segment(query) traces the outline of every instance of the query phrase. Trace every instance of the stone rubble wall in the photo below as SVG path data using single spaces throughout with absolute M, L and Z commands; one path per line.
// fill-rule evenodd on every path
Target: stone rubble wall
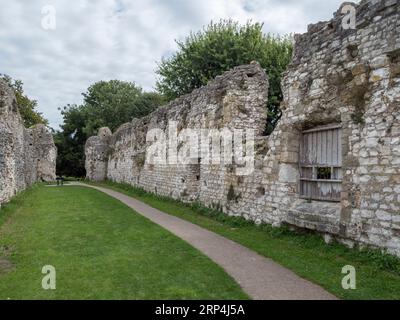
M 176 100 L 165 106 L 160 108 L 148 116 L 123 125 L 111 136 L 108 128 L 101 128 L 98 136 L 92 137 L 88 140 L 85 148 L 87 177 L 92 180 L 102 180 L 106 178 L 120 182 L 124 182 L 143 187 L 147 190 L 187 201 L 199 200 L 207 197 L 210 190 L 219 194 L 226 193 L 225 173 L 226 167 L 216 166 L 219 177 L 207 172 L 199 172 L 204 169 L 197 163 L 190 165 L 153 165 L 145 163 L 146 151 L 149 145 L 146 141 L 146 136 L 148 131 L 155 128 L 163 130 L 168 138 L 168 123 L 174 120 L 177 124 L 177 133 L 186 128 L 203 129 L 226 128 L 233 130 L 250 128 L 254 129 L 257 135 L 261 135 L 265 128 L 266 120 L 266 113 L 265 109 L 268 89 L 268 79 L 259 64 L 255 63 L 250 65 L 239 67 L 218 77 L 206 86 Z M 208 183 L 215 183 L 213 188 L 203 188 Z
M 94 181 L 104 181 L 107 177 L 108 157 L 110 153 L 110 141 L 112 134 L 111 130 L 108 128 L 101 128 L 99 131 L 97 136 L 93 136 L 88 139 L 85 146 L 85 166 L 87 174 L 87 179 Z
M 279 179 L 292 195 L 288 211 L 277 208 L 278 216 L 288 223 L 335 235 L 348 244 L 358 243 L 371 246 L 386 248 L 391 252 L 400 256 L 400 111 L 400 5 L 398 1 L 387 0 L 385 1 L 363 1 L 357 7 L 356 30 L 343 30 L 342 25 L 342 17 L 339 9 L 331 21 L 310 25 L 306 34 L 297 36 L 293 62 L 283 79 L 284 101 L 282 105 L 284 115 L 270 139 L 271 159 L 278 158 L 280 174 L 287 170 L 294 173 L 287 176 L 293 177 L 298 170 L 298 150 L 300 131 L 318 125 L 337 123 L 342 124 L 342 141 L 343 177 L 341 203 L 330 205 L 316 202 L 308 203 L 297 198 L 297 179 Z M 287 138 L 287 144 L 276 144 L 278 137 Z
M 37 125 L 28 129 L 24 127 L 22 119 L 19 113 L 15 95 L 12 89 L 4 82 L 0 79 L 0 205 L 8 201 L 19 192 L 30 186 L 37 181 L 51 181 L 55 180 L 56 160 L 57 151 L 52 136 L 44 125 Z
M 97 137 L 89 138 L 86 149 L 86 166 L 88 178 L 96 180 L 108 179 L 141 187 L 149 191 L 185 201 L 197 201 L 207 206 L 219 208 L 229 215 L 238 215 L 259 223 L 266 223 L 278 226 L 284 224 L 314 230 L 326 235 L 326 241 L 333 237 L 351 246 L 357 244 L 387 249 L 391 253 L 400 255 L 400 30 L 400 2 L 391 0 L 381 1 L 369 0 L 356 5 L 357 29 L 344 30 L 342 26 L 343 16 L 338 9 L 331 21 L 310 25 L 306 34 L 296 36 L 294 57 L 282 81 L 284 100 L 282 104 L 283 115 L 275 131 L 268 137 L 263 136 L 266 122 L 265 107 L 267 100 L 268 79 L 257 63 L 239 67 L 217 78 L 208 85 L 174 101 L 146 117 L 121 126 L 112 136 L 108 129 L 102 129 Z M 177 121 L 179 130 L 186 128 L 253 128 L 256 132 L 256 153 L 255 170 L 251 175 L 243 176 L 236 175 L 237 165 L 205 165 L 201 163 L 183 166 L 148 165 L 144 159 L 149 145 L 146 141 L 147 130 L 157 127 L 167 132 L 167 123 L 171 120 Z M 307 201 L 299 198 L 299 154 L 300 138 L 303 130 L 326 124 L 341 124 L 342 130 L 343 183 L 340 202 Z

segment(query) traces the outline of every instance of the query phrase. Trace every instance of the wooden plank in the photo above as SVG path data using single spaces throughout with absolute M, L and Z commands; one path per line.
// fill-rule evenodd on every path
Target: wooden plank
M 306 152 L 305 157 L 306 155 L 306 162 L 307 164 L 311 164 L 310 158 L 311 159 L 310 153 L 310 149 L 312 144 L 312 135 L 310 134 L 308 134 L 306 135 L 307 139 L 307 147 L 305 151 Z
M 313 198 L 321 198 L 322 196 L 322 194 L 319 186 L 318 183 L 314 183 L 314 189 L 315 189 L 314 191 Z
M 340 182 L 343 178 L 343 176 L 342 172 L 343 172 L 342 168 L 337 168 L 333 169 L 335 170 L 335 179 L 340 180 Z
M 301 178 L 308 179 L 312 179 L 312 167 L 301 167 Z
M 312 165 L 302 164 L 301 167 L 307 168 L 311 168 L 316 166 L 314 165 Z M 341 168 L 341 166 L 335 165 L 331 166 L 328 167 L 338 168 Z
M 321 126 L 308 130 L 304 130 L 303 133 L 311 133 L 321 131 L 337 129 L 339 129 L 343 127 L 339 124 L 332 124 L 330 125 Z
M 318 141 L 318 136 L 317 132 L 313 132 L 315 133 L 312 133 L 313 137 L 313 143 L 312 147 L 313 151 L 313 164 L 317 164 L 318 158 L 318 149 L 317 145 Z
M 326 202 L 336 202 L 334 203 L 340 202 L 340 199 L 329 199 L 317 198 L 313 199 L 315 198 L 312 199 L 311 200 L 315 201 Z M 300 198 L 306 200 L 310 200 L 310 199 L 310 198 L 304 196 L 300 196 Z
M 337 151 L 338 159 L 337 164 L 340 166 L 342 166 L 342 131 L 340 130 L 339 129 L 337 133 L 338 135 L 338 153 Z
M 315 179 L 305 178 L 300 178 L 300 180 L 304 181 L 317 182 L 321 182 L 338 183 L 342 183 L 342 180 L 326 179 Z
M 320 164 L 324 164 L 325 163 L 324 159 L 326 154 L 326 145 L 324 141 L 325 141 L 325 131 L 321 131 L 319 132 L 320 138 L 319 146 L 321 154 L 320 157 Z
M 342 184 L 334 184 L 336 185 L 332 185 L 332 198 L 333 200 L 340 201 L 341 199 Z
M 316 164 L 319 164 L 321 160 L 321 134 L 322 133 L 318 132 L 313 133 L 316 135 L 316 142 L 314 146 L 316 150 Z
M 331 199 L 332 197 L 332 191 L 331 184 L 324 181 L 325 182 L 317 182 L 318 193 L 318 197 L 324 199 Z
M 321 193 L 317 182 L 313 182 L 312 185 L 313 183 L 313 198 L 319 198 L 321 197 Z
M 326 145 L 327 151 L 327 164 L 331 166 L 335 163 L 334 162 L 333 158 L 336 157 L 333 152 L 332 144 L 334 132 L 334 130 L 330 130 L 326 132 L 327 134 L 327 147 Z
M 334 166 L 338 164 L 338 130 L 333 130 L 332 133 L 332 161 L 333 162 L 330 164 Z
M 321 156 L 321 160 L 320 164 L 327 164 L 327 132 L 329 131 L 322 131 L 324 132 L 320 132 L 321 136 Z
M 304 161 L 303 162 L 304 147 L 304 135 L 302 135 L 300 140 L 299 153 L 299 167 Z
M 306 188 L 305 192 L 306 191 L 305 195 L 309 198 L 311 197 L 311 183 L 308 181 L 304 181 Z
M 313 140 L 313 136 L 312 134 L 308 134 L 307 150 L 306 149 L 307 154 L 306 155 L 307 159 L 307 163 L 309 164 L 313 164 L 312 157 L 312 150 Z
M 315 184 L 312 182 L 308 182 L 309 188 L 309 198 L 312 198 L 316 196 L 315 193 Z
M 326 136 L 326 157 L 325 155 L 326 162 L 329 166 L 330 165 L 331 159 L 331 151 L 332 153 L 331 147 L 331 143 L 329 146 L 329 142 L 331 139 L 332 130 L 330 130 L 325 132 Z

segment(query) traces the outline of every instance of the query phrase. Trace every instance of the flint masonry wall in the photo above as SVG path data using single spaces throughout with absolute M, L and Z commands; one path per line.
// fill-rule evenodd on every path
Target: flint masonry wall
M 308 33 L 296 37 L 296 46 L 293 61 L 283 81 L 284 97 L 284 115 L 277 129 L 271 138 L 269 159 L 280 158 L 280 173 L 289 170 L 288 179 L 279 179 L 292 195 L 288 211 L 277 208 L 280 217 L 285 217 L 284 221 L 300 226 L 336 235 L 343 239 L 349 239 L 358 243 L 387 248 L 393 253 L 400 254 L 400 124 L 399 116 L 400 94 L 400 2 L 387 0 L 385 1 L 364 1 L 356 8 L 357 18 L 356 30 L 343 30 L 342 25 L 342 18 L 338 10 L 333 20 L 309 26 Z M 343 165 L 343 183 L 340 203 L 330 205 L 297 199 L 298 145 L 301 130 L 321 124 L 337 123 L 342 125 L 342 136 L 341 141 Z M 290 143 L 277 145 L 274 142 L 278 137 L 287 138 Z
M 293 60 L 283 79 L 284 100 L 282 104 L 283 116 L 272 135 L 264 138 L 266 93 L 268 86 L 267 77 L 257 64 L 239 67 L 216 79 L 207 86 L 177 100 L 142 119 L 136 119 L 120 128 L 112 135 L 104 128 L 98 137 L 89 138 L 86 149 L 88 179 L 109 179 L 142 187 L 149 191 L 187 201 L 198 201 L 207 206 L 216 207 L 231 215 L 241 215 L 256 222 L 276 225 L 287 224 L 317 231 L 351 245 L 355 243 L 388 249 L 392 253 L 400 255 L 400 125 L 399 120 L 400 90 L 400 4 L 395 0 L 382 1 L 364 1 L 356 7 L 357 17 L 356 29 L 344 30 L 342 26 L 343 17 L 339 10 L 331 21 L 310 25 L 306 34 L 297 35 Z M 177 120 L 179 130 L 186 128 L 253 128 L 256 132 L 256 156 L 254 173 L 243 176 L 237 174 L 238 165 L 204 165 L 201 158 L 197 164 L 182 166 L 154 166 L 145 163 L 146 133 L 150 128 L 160 128 L 166 132 L 168 120 Z M 300 174 L 299 165 L 301 137 L 304 130 L 330 124 L 341 125 L 340 139 L 343 181 L 341 187 L 340 202 L 309 201 L 301 198 L 299 187 Z
M 145 163 L 146 151 L 150 143 L 146 143 L 146 136 L 148 131 L 155 128 L 164 131 L 168 139 L 168 122 L 175 121 L 177 125 L 177 134 L 186 128 L 203 129 L 225 128 L 230 129 L 243 129 L 250 128 L 255 129 L 257 135 L 261 135 L 265 127 L 266 117 L 265 106 L 268 89 L 268 83 L 265 73 L 257 63 L 239 67 L 217 78 L 206 86 L 174 101 L 168 105 L 160 108 L 148 116 L 141 119 L 135 119 L 130 123 L 122 125 L 111 137 L 111 132 L 106 128 L 100 129 L 99 135 L 88 140 L 86 146 L 86 162 L 87 178 L 94 180 L 101 180 L 107 178 L 121 182 L 125 182 L 143 187 L 150 191 L 190 201 L 208 198 L 209 192 L 218 192 L 218 197 L 227 192 L 225 179 L 231 179 L 226 172 L 226 168 L 219 165 L 211 166 L 198 164 L 203 160 L 196 157 L 191 165 L 154 165 Z M 184 148 L 187 143 L 179 142 L 178 149 Z M 214 170 L 218 175 L 214 176 Z M 219 199 L 214 203 L 220 203 Z
M 55 179 L 56 157 L 56 148 L 54 144 L 52 135 L 49 133 L 44 125 L 38 125 L 28 129 L 24 127 L 22 119 L 18 111 L 18 108 L 13 90 L 7 84 L 0 80 L 0 205 L 6 202 L 18 192 L 38 181 L 50 181 Z

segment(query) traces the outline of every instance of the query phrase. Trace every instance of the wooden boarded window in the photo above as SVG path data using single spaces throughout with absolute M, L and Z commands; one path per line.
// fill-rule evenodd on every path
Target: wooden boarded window
M 303 131 L 300 147 L 300 194 L 301 198 L 325 201 L 341 201 L 342 179 L 342 161 L 341 138 L 341 127 L 338 125 L 325 126 L 317 127 L 311 130 Z

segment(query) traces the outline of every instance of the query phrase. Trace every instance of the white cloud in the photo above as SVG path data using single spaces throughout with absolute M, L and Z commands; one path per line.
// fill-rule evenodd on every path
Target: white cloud
M 330 19 L 333 13 L 340 6 L 341 0 L 320 1 L 314 0 L 297 1 L 293 0 L 167 0 L 105 0 L 101 1 L 79 0 L 36 0 L 32 1 L 16 0 L 10 1 L 0 0 L 0 72 L 22 80 L 27 94 L 39 102 L 39 108 L 50 121 L 52 127 L 56 127 L 63 121 L 57 108 L 70 103 L 80 103 L 82 92 L 91 84 L 100 80 L 119 79 L 135 82 L 147 90 L 151 90 L 155 83 L 156 61 L 176 50 L 175 39 L 182 39 L 192 30 L 199 30 L 211 20 L 217 21 L 222 18 L 230 18 L 243 22 L 250 20 L 264 22 L 264 32 L 281 33 L 300 33 L 305 31 L 309 23 Z M 41 10 L 44 5 L 52 5 L 56 8 L 57 30 L 47 31 L 41 28 Z

